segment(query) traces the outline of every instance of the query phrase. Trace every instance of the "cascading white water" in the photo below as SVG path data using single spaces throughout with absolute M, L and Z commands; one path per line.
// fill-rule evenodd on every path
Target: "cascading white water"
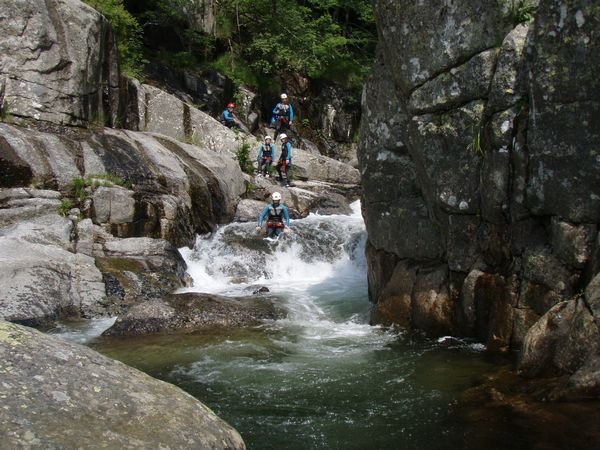
M 288 317 L 273 326 L 281 327 L 292 327 L 297 335 L 313 342 L 314 347 L 330 340 L 336 341 L 337 351 L 341 353 L 340 347 L 345 337 L 353 344 L 359 338 L 366 349 L 365 340 L 372 339 L 379 345 L 394 337 L 368 325 L 367 318 L 369 305 L 366 293 L 366 268 L 364 256 L 366 233 L 360 211 L 360 202 L 352 204 L 353 214 L 325 216 L 313 214 L 304 219 L 292 221 L 290 233 L 276 242 L 272 242 L 257 234 L 254 223 L 227 225 L 210 236 L 199 237 L 193 249 L 184 248 L 179 249 L 188 265 L 188 272 L 194 280 L 194 286 L 181 290 L 214 293 L 231 296 L 246 295 L 261 286 L 266 286 L 275 297 L 280 298 L 288 312 Z M 310 351 L 311 347 L 305 341 L 301 348 Z

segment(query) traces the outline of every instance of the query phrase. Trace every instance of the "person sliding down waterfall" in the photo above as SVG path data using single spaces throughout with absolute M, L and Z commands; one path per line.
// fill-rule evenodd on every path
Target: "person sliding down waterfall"
M 265 206 L 258 218 L 258 225 L 255 230 L 260 231 L 264 220 L 267 219 L 266 230 L 266 234 L 268 238 L 279 238 L 279 236 L 282 232 L 287 233 L 289 232 L 289 216 L 288 211 L 285 205 L 281 204 L 281 194 L 275 191 L 272 195 L 272 203 Z
M 267 135 L 264 139 L 264 143 L 260 147 L 258 151 L 257 159 L 258 165 L 258 177 L 264 174 L 265 178 L 270 176 L 271 169 L 271 165 L 275 155 L 275 146 L 271 142 L 271 137 Z
M 281 146 L 281 152 L 276 168 L 279 175 L 277 180 L 282 181 L 284 186 L 288 187 L 290 186 L 290 182 L 288 174 L 291 167 L 292 155 L 292 146 L 288 139 L 286 134 L 281 134 L 280 137 L 282 143 Z M 282 170 L 285 175 L 285 180 L 283 179 Z

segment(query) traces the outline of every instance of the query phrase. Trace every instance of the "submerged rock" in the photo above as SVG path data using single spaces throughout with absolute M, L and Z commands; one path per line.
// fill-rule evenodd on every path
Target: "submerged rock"
M 217 416 L 207 407 L 177 387 L 155 379 L 137 370 L 103 356 L 86 347 L 72 344 L 27 328 L 0 321 L 0 372 L 2 376 L 2 407 L 0 411 L 0 433 L 5 448 L 120 448 L 137 449 L 160 448 L 246 449 L 239 433 Z
M 558 402 L 548 402 L 552 391 L 563 383 L 563 378 L 526 379 L 517 375 L 507 367 L 487 376 L 473 387 L 463 393 L 458 404 L 457 412 L 467 423 L 463 448 L 545 448 L 552 449 L 575 448 L 594 448 L 600 440 L 600 430 L 597 424 L 600 420 L 600 405 L 597 397 L 588 397 L 593 401 L 581 402 L 564 401 Z

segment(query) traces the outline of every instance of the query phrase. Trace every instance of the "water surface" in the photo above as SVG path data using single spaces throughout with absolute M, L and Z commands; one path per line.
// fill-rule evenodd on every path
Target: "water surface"
M 321 217 L 317 215 L 292 223 L 290 238 L 280 243 L 265 242 L 253 232 L 254 224 L 234 224 L 219 230 L 215 235 L 199 237 L 194 249 L 181 249 L 195 282 L 189 290 L 230 295 L 245 295 L 263 285 L 288 311 L 288 318 L 240 330 L 210 330 L 189 335 L 153 336 L 133 339 L 95 338 L 88 344 L 103 353 L 179 386 L 202 401 L 239 431 L 250 449 L 393 449 L 464 448 L 469 429 L 459 414 L 458 399 L 463 391 L 496 366 L 483 356 L 481 345 L 453 340 L 414 340 L 392 331 L 368 325 L 369 308 L 364 255 L 365 227 L 356 206 L 354 215 Z M 81 340 L 81 333 L 71 332 L 71 338 Z

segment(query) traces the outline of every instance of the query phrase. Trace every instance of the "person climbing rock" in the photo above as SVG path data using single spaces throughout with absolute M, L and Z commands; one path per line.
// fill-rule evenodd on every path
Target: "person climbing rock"
M 281 203 L 281 194 L 278 192 L 273 192 L 272 197 L 272 202 L 264 207 L 258 218 L 258 225 L 255 230 L 260 231 L 261 229 L 266 218 L 266 236 L 270 238 L 278 238 L 282 232 L 287 233 L 289 232 L 289 215 L 286 206 Z
M 279 159 L 276 166 L 279 175 L 278 180 L 282 182 L 284 186 L 290 187 L 289 172 L 292 162 L 292 146 L 286 134 L 280 134 L 281 143 L 281 151 Z
M 287 94 L 283 93 L 282 92 L 280 101 L 275 106 L 272 112 L 271 127 L 275 129 L 274 138 L 274 142 L 276 142 L 279 134 L 286 130 L 290 130 L 293 123 L 293 108 L 289 103 Z
M 221 115 L 220 122 L 224 125 L 229 128 L 233 128 L 242 129 L 241 123 L 234 113 L 235 103 L 228 103 L 225 109 Z
M 265 136 L 264 141 L 259 148 L 257 157 L 258 167 L 258 176 L 264 175 L 266 177 L 270 177 L 271 165 L 275 156 L 275 145 L 271 143 L 272 140 L 270 136 Z

